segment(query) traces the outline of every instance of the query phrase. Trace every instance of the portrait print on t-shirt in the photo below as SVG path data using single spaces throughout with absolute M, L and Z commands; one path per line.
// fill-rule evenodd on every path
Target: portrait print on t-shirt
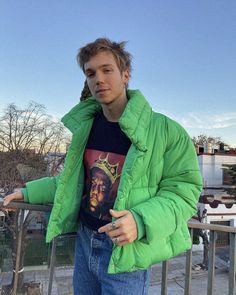
M 95 217 L 105 221 L 106 220 L 110 220 L 111 217 L 109 213 L 109 209 L 113 208 L 115 200 L 120 179 L 121 172 L 124 162 L 126 156 L 109 152 L 103 152 L 95 150 L 90 149 L 86 149 L 84 156 L 85 176 L 86 192 L 83 197 L 83 207 L 87 212 Z

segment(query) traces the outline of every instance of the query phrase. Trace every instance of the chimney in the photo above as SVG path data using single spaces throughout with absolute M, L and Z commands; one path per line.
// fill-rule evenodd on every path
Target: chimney
M 204 144 L 204 152 L 206 153 L 210 153 L 211 155 L 212 151 L 212 143 L 208 142 L 207 142 L 205 143 Z

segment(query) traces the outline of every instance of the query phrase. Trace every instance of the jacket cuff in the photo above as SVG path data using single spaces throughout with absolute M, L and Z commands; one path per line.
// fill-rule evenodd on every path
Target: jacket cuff
M 138 234 L 137 240 L 138 240 L 142 239 L 145 235 L 145 227 L 142 217 L 137 213 L 131 209 L 130 211 L 132 214 L 135 220 L 137 226 Z
M 21 191 L 23 195 L 24 199 L 24 202 L 29 202 L 28 197 L 27 189 L 26 188 L 22 188 Z

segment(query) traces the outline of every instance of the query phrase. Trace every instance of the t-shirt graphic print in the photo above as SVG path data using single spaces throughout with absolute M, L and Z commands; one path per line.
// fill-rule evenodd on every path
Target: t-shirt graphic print
M 84 155 L 85 179 L 85 190 L 82 202 L 82 206 L 84 211 L 94 217 L 104 221 L 111 222 L 111 217 L 109 211 L 113 206 L 117 195 L 117 191 L 120 179 L 122 169 L 125 159 L 125 155 L 122 155 L 110 152 L 104 152 L 97 150 L 90 149 L 86 149 Z

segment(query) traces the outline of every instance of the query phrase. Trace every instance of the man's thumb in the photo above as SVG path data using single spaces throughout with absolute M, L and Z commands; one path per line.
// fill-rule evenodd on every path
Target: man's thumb
M 127 211 L 125 210 L 121 211 L 117 211 L 112 209 L 110 209 L 110 215 L 111 213 L 112 217 L 119 218 L 127 214 Z

